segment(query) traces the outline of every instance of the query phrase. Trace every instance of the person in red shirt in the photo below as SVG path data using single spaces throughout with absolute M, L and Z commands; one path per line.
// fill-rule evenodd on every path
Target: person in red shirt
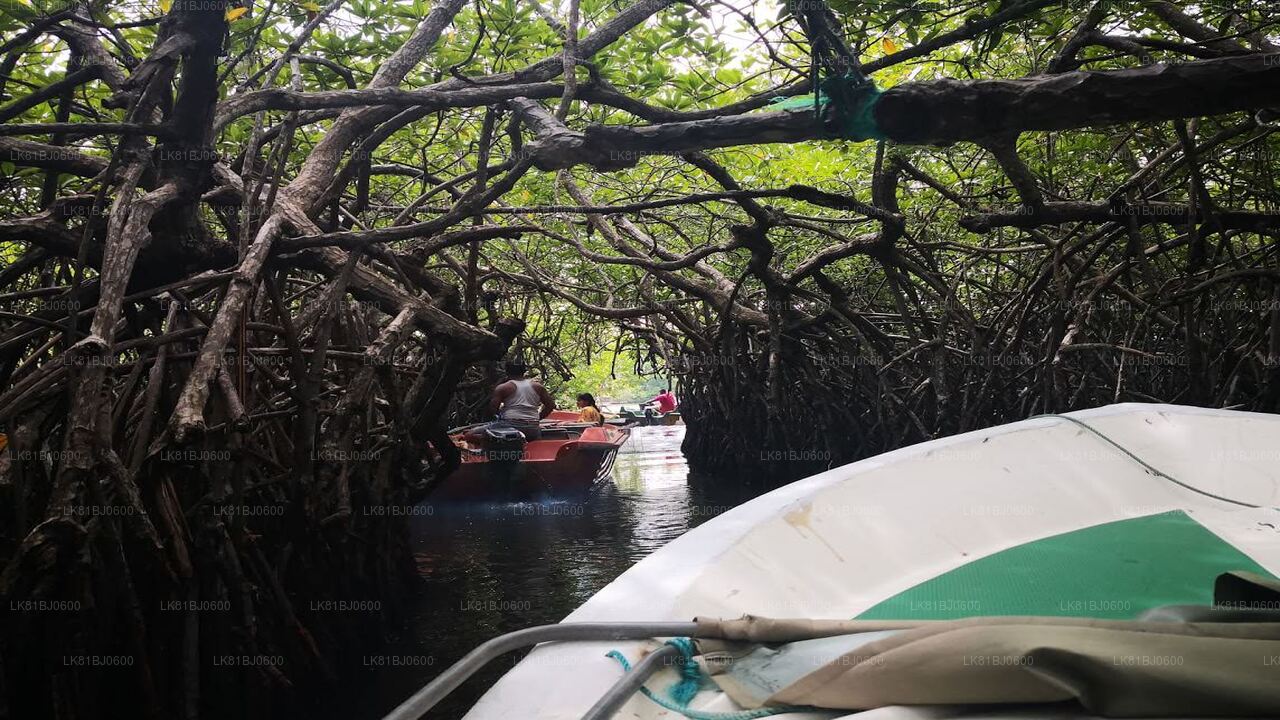
M 645 404 L 656 404 L 659 413 L 668 413 L 674 411 L 677 405 L 676 398 L 667 388 L 663 388 L 661 392 Z

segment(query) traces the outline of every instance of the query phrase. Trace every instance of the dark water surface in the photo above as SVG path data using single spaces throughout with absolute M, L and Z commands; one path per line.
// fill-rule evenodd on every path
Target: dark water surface
M 393 667 L 372 667 L 358 682 L 368 687 L 355 718 L 378 718 L 475 646 L 496 635 L 526 627 L 557 622 L 638 561 L 695 526 L 761 492 L 734 480 L 717 482 L 691 477 L 680 449 L 684 426 L 636 428 L 620 452 L 610 481 L 585 499 L 532 503 L 493 503 L 432 506 L 431 514 L 414 519 L 413 539 L 422 585 L 409 635 L 385 650 L 386 655 L 369 663 L 398 664 Z M 500 660 L 462 686 L 427 718 L 459 718 L 519 657 Z

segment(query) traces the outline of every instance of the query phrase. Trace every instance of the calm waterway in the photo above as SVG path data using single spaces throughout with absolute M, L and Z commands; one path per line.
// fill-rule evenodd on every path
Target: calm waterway
M 496 503 L 432 506 L 432 514 L 414 519 L 413 538 L 423 589 L 418 598 L 411 633 L 386 650 L 386 656 L 414 666 L 370 669 L 368 678 L 371 699 L 361 704 L 360 718 L 378 718 L 475 646 L 496 635 L 526 627 L 557 622 L 638 561 L 698 524 L 762 492 L 738 481 L 712 482 L 691 477 L 680 449 L 685 427 L 637 427 L 619 453 L 612 479 L 585 500 L 538 503 Z M 513 655 L 511 660 L 497 661 L 458 690 L 428 718 L 460 718 L 488 687 L 519 658 Z

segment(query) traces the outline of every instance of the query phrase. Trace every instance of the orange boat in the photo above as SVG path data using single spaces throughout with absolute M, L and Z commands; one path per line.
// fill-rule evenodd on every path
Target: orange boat
M 539 440 L 482 448 L 467 440 L 464 428 L 452 433 L 451 438 L 462 454 L 461 464 L 432 491 L 430 500 L 470 500 L 487 499 L 520 500 L 543 496 L 564 496 L 584 493 L 609 475 L 619 449 L 629 436 L 629 429 L 580 423 L 576 412 L 556 411 L 541 422 L 542 436 Z

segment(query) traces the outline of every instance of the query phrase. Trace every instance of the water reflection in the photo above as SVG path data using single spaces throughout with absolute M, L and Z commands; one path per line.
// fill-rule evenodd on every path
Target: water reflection
M 736 482 L 691 482 L 681 448 L 684 426 L 636 428 L 614 464 L 613 477 L 585 499 L 519 503 L 484 503 L 431 506 L 431 514 L 414 520 L 413 541 L 423 586 L 413 625 L 417 630 L 387 653 L 429 657 L 430 665 L 371 671 L 368 681 L 373 698 L 363 704 L 357 716 L 377 718 L 479 643 L 495 635 L 534 625 L 557 622 L 640 559 L 689 529 L 762 491 Z M 458 718 L 518 657 L 496 663 L 456 691 L 431 717 Z

